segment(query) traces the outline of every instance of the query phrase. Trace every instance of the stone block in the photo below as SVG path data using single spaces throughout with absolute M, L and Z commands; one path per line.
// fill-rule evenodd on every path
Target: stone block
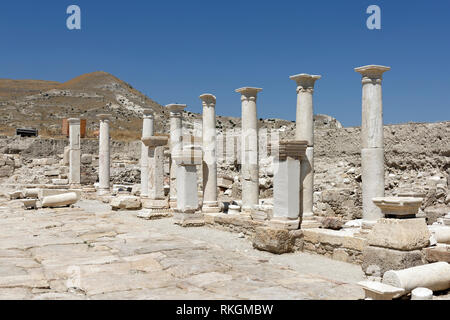
M 10 200 L 22 199 L 24 198 L 24 194 L 23 191 L 16 191 L 8 193 L 9 199 Z
M 430 242 L 429 240 L 431 235 L 428 229 L 424 219 L 419 218 L 415 219 L 383 219 L 378 220 L 378 221 L 369 234 L 368 239 L 369 245 L 379 247 L 407 251 L 421 249 L 428 246 Z
M 142 210 L 142 211 L 138 213 L 137 217 L 142 218 L 148 220 L 153 220 L 165 218 L 168 218 L 172 216 L 172 210 L 170 209 L 162 209 L 156 210 L 150 209 L 148 210 Z
M 257 227 L 253 239 L 253 247 L 259 250 L 266 251 L 277 254 L 281 254 L 295 251 L 294 250 L 294 246 L 297 238 L 303 238 L 303 232 L 293 232 L 286 229 L 273 228 L 269 227 Z
M 60 172 L 59 169 L 54 169 L 52 170 L 48 170 L 44 171 L 44 176 L 49 177 L 55 176 L 59 176 Z
M 217 182 L 218 187 L 225 188 L 227 189 L 232 187 L 233 183 L 233 179 L 232 178 L 221 176 L 223 177 L 218 177 Z
M 52 184 L 57 185 L 67 185 L 69 184 L 69 180 L 67 179 L 52 179 Z
M 362 268 L 365 273 L 369 268 L 378 267 L 381 275 L 390 270 L 399 270 L 411 267 L 422 265 L 426 263 L 424 254 L 421 250 L 407 251 L 403 251 L 392 249 L 383 248 L 370 246 L 367 246 L 362 252 Z
M 422 251 L 424 251 L 426 260 L 430 263 L 437 262 L 445 262 L 450 263 L 450 246 L 448 245 L 437 245 L 439 246 L 428 248 L 426 248 Z
M 325 217 L 321 222 L 321 224 L 322 228 L 335 230 L 339 230 L 343 228 L 343 220 L 337 217 Z
M 404 289 L 385 284 L 379 282 L 371 281 L 362 281 L 357 283 L 364 289 L 366 298 L 368 300 L 391 300 L 400 297 L 405 293 Z
M 438 243 L 445 244 L 450 244 L 450 226 L 434 225 L 429 227 L 429 229 Z
M 175 212 L 174 215 L 174 223 L 183 227 L 197 227 L 205 225 L 205 221 L 204 216 L 202 213 L 193 213 Z
M 26 209 L 37 209 L 37 200 L 35 199 L 26 199 L 22 200 L 22 201 Z
M 7 177 L 11 176 L 14 172 L 14 167 L 10 166 L 4 166 L 0 168 L 0 177 Z
M 111 204 L 113 210 L 137 210 L 141 209 L 141 199 L 135 196 L 118 196 L 113 198 L 110 204 Z
M 81 157 L 81 163 L 84 164 L 92 164 L 92 155 L 90 154 L 82 154 Z

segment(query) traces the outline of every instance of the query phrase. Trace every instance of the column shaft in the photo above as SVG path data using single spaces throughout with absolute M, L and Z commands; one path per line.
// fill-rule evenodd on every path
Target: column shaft
M 203 128 L 202 132 L 203 142 L 203 160 L 202 164 L 203 170 L 203 206 L 202 210 L 205 212 L 219 212 L 220 210 L 218 205 L 217 176 L 216 136 L 216 120 L 215 105 L 216 99 L 213 95 L 205 94 L 200 96 L 203 106 Z
M 149 193 L 149 183 L 148 185 L 149 177 L 149 163 L 148 159 L 149 149 L 142 141 L 141 144 L 141 157 L 140 161 L 141 169 L 141 197 L 148 197 Z M 153 115 L 151 110 L 144 110 L 144 115 L 142 133 L 142 138 L 147 137 L 153 136 L 154 132 L 154 120 Z
M 384 187 L 384 145 L 383 122 L 382 89 L 382 74 L 390 69 L 389 67 L 370 65 L 354 69 L 362 75 L 362 114 L 361 137 L 362 148 L 361 152 L 363 212 L 363 227 L 372 227 L 383 215 L 380 208 L 375 205 L 372 200 L 376 197 L 384 197 L 385 192 Z
M 242 118 L 241 155 L 242 193 L 242 212 L 249 212 L 254 206 L 259 205 L 259 174 L 258 151 L 258 126 L 256 100 L 257 100 L 257 93 L 263 89 L 244 87 L 235 91 L 241 93 L 242 113 Z
M 70 143 L 69 160 L 69 183 L 72 185 L 79 185 L 81 181 L 81 151 L 80 128 L 80 119 L 72 118 L 68 119 L 69 125 L 69 139 Z
M 100 120 L 99 139 L 99 188 L 101 192 L 105 192 L 109 191 L 110 187 L 110 145 L 109 122 L 108 115 L 99 115 Z
M 303 217 L 310 217 L 314 215 L 313 208 L 314 178 L 314 119 L 313 96 L 315 82 L 321 78 L 322 76 L 305 74 L 300 74 L 289 77 L 297 83 L 297 97 L 296 130 L 295 136 L 296 140 L 307 141 L 306 157 L 302 158 L 301 163 L 300 193 L 301 211 Z

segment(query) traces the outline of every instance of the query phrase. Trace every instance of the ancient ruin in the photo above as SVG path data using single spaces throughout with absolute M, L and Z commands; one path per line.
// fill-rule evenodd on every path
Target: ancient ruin
M 314 117 L 313 96 L 318 75 L 300 74 L 289 77 L 297 84 L 296 122 L 257 118 L 257 101 L 261 88 L 245 87 L 235 90 L 241 97 L 241 119 L 221 118 L 222 107 L 216 107 L 217 97 L 208 93 L 200 95 L 202 114 L 193 114 L 185 104 L 170 104 L 165 107 L 149 103 L 135 110 L 134 139 L 113 138 L 118 120 L 117 109 L 108 104 L 87 126 L 86 137 L 82 138 L 81 114 L 67 119 L 69 137 L 1 137 L 0 179 L 2 183 L 0 257 L 13 257 L 15 266 L 7 266 L 13 275 L 0 275 L 0 296 L 9 294 L 23 298 L 160 298 L 317 299 L 423 300 L 448 299 L 450 286 L 450 152 L 450 122 L 383 126 L 382 77 L 389 67 L 369 65 L 354 70 L 362 75 L 362 128 L 344 128 L 336 119 L 323 115 Z M 132 109 L 137 105 L 121 95 L 117 102 Z M 287 252 L 290 267 L 277 267 Z M 308 277 L 300 272 L 310 267 Z

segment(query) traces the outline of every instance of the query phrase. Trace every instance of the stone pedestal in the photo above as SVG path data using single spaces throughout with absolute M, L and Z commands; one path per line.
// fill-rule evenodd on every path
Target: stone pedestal
M 289 77 L 297 83 L 297 100 L 296 123 L 296 128 L 295 139 L 301 141 L 307 141 L 306 157 L 302 157 L 301 164 L 300 193 L 300 200 L 301 204 L 300 209 L 302 213 L 302 217 L 311 217 L 314 215 L 313 210 L 314 175 L 314 124 L 313 95 L 315 82 L 322 77 L 318 75 L 300 74 Z
M 221 211 L 218 202 L 217 179 L 217 168 L 216 145 L 216 115 L 215 111 L 216 97 L 210 94 L 204 94 L 200 96 L 203 106 L 203 128 L 202 132 L 203 140 L 203 200 L 202 211 L 206 213 L 217 213 Z
M 99 138 L 99 189 L 98 191 L 100 195 L 108 194 L 110 190 L 110 143 L 109 124 L 111 115 L 107 114 L 100 114 L 97 116 L 100 121 Z
M 389 219 L 381 218 L 374 226 L 368 236 L 368 246 L 363 249 L 363 263 L 362 267 L 365 272 L 370 269 L 378 269 L 381 275 L 390 270 L 398 270 L 424 264 L 426 262 L 422 249 L 429 246 L 431 235 L 426 224 L 425 219 L 418 218 L 414 219 Z
M 391 69 L 389 67 L 373 65 L 359 67 L 354 70 L 362 75 L 362 123 L 361 128 L 362 154 L 363 216 L 363 227 L 371 227 L 375 224 L 377 220 L 383 216 L 380 209 L 373 204 L 372 199 L 376 197 L 384 197 L 384 146 L 383 123 L 382 88 L 381 86 L 383 73 Z
M 197 182 L 197 167 L 195 166 L 202 164 L 202 151 L 200 146 L 187 146 L 173 155 L 173 158 L 177 167 L 176 176 L 177 174 L 177 207 L 174 215 L 175 223 L 184 227 L 193 226 L 200 226 L 205 224 L 203 214 L 197 210 L 199 210 L 199 204 Z
M 164 193 L 164 146 L 167 145 L 168 139 L 167 137 L 159 136 L 142 137 L 142 141 L 148 150 L 147 159 L 148 168 L 147 197 L 142 197 L 142 205 L 146 210 L 137 216 L 149 219 L 164 217 L 169 215 L 169 210 L 168 212 L 169 205 Z
M 170 168 L 170 198 L 169 202 L 172 209 L 175 209 L 177 206 L 177 189 L 176 191 L 177 183 L 177 166 L 173 157 L 174 154 L 182 150 L 182 112 L 187 106 L 183 104 L 170 104 L 165 107 L 170 111 L 170 151 L 172 156 Z
M 148 148 L 143 141 L 141 144 L 141 157 L 140 161 L 141 169 L 141 197 L 148 197 L 148 183 L 149 177 L 148 178 L 149 171 L 148 173 L 149 168 L 148 161 Z M 144 115 L 143 120 L 142 134 L 142 138 L 152 137 L 154 133 L 154 120 L 153 109 L 149 108 L 145 108 L 143 112 Z
M 299 196 L 300 188 L 300 179 L 301 173 L 300 162 L 301 158 L 305 156 L 305 152 L 307 148 L 307 141 L 281 141 L 279 147 L 278 155 L 275 155 L 274 162 L 274 196 L 273 218 L 270 222 L 272 227 L 287 229 L 298 229 L 300 225 L 300 200 Z
M 242 154 L 241 158 L 242 190 L 242 213 L 250 214 L 251 211 L 254 206 L 259 205 L 259 175 L 258 152 L 258 130 L 257 109 L 256 105 L 257 95 L 263 89 L 259 88 L 246 87 L 235 90 L 241 94 L 242 112 L 242 135 L 241 150 Z
M 81 151 L 80 128 L 80 119 L 76 118 L 68 118 L 69 128 L 69 141 L 70 145 L 69 158 L 69 183 L 73 188 L 77 188 L 81 187 Z

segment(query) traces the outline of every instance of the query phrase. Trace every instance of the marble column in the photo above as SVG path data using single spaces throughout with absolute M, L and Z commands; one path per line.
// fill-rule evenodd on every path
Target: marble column
M 301 141 L 307 141 L 306 155 L 301 161 L 300 194 L 300 202 L 302 217 L 310 217 L 314 216 L 313 207 L 314 179 L 314 120 L 313 97 L 315 82 L 322 77 L 318 75 L 300 74 L 289 77 L 290 79 L 296 81 L 297 87 L 297 99 L 296 122 L 296 128 L 295 139 Z
M 69 144 L 70 148 L 69 155 L 69 183 L 71 187 L 81 187 L 81 151 L 80 128 L 80 119 L 76 118 L 68 118 L 69 128 Z
M 182 150 L 182 112 L 187 106 L 183 104 L 170 104 L 165 107 L 170 111 L 170 150 L 172 157 L 170 167 L 170 208 L 174 209 L 178 206 L 176 204 L 177 198 L 177 166 L 175 160 L 173 159 L 173 155 L 178 152 Z
M 173 158 L 177 166 L 177 206 L 174 217 L 175 223 L 185 227 L 190 226 L 199 226 L 204 225 L 204 215 L 199 211 L 199 204 L 197 182 L 197 166 L 202 163 L 202 150 L 200 146 L 188 145 L 182 149 L 173 154 Z
M 274 154 L 274 176 L 273 187 L 274 197 L 273 217 L 269 223 L 274 227 L 292 230 L 299 229 L 300 225 L 300 197 L 299 199 L 301 169 L 300 162 L 302 157 L 304 157 L 307 147 L 307 141 L 294 141 L 280 141 L 278 148 L 278 154 Z
M 100 114 L 97 116 L 100 121 L 99 136 L 99 194 L 105 194 L 109 193 L 110 189 L 110 140 L 109 125 L 111 114 Z
M 148 188 L 149 174 L 149 165 L 148 159 L 149 149 L 144 142 L 141 142 L 141 157 L 140 161 L 141 169 L 141 197 L 148 197 L 148 192 L 149 186 Z M 142 139 L 153 136 L 154 132 L 154 120 L 153 109 L 149 108 L 145 108 L 143 112 L 144 116 L 143 118 Z
M 258 152 L 258 125 L 256 101 L 258 92 L 263 90 L 260 88 L 245 87 L 235 90 L 241 94 L 242 112 L 241 154 L 242 194 L 242 213 L 250 213 L 253 208 L 259 204 L 259 175 Z
M 362 177 L 363 218 L 363 227 L 369 228 L 376 224 L 377 220 L 383 216 L 380 208 L 376 206 L 372 200 L 373 198 L 384 197 L 385 192 L 384 179 L 384 144 L 383 121 L 382 90 L 382 79 L 383 73 L 390 70 L 390 67 L 371 65 L 361 67 L 354 70 L 362 75 L 362 114 L 361 137 L 362 146 L 361 155 Z
M 201 98 L 203 107 L 203 128 L 202 132 L 203 142 L 203 202 L 202 211 L 208 213 L 216 213 L 220 212 L 220 208 L 218 204 L 217 177 L 216 137 L 216 115 L 215 111 L 216 97 L 210 94 L 204 94 L 199 97 Z
M 143 208 L 148 209 L 147 211 L 143 210 L 138 216 L 143 218 L 152 219 L 165 217 L 169 215 L 168 209 L 169 205 L 164 193 L 164 146 L 166 146 L 168 142 L 168 138 L 163 136 L 151 136 L 142 138 L 142 141 L 148 149 L 148 178 L 147 184 L 148 188 L 147 193 L 149 197 L 142 199 Z

